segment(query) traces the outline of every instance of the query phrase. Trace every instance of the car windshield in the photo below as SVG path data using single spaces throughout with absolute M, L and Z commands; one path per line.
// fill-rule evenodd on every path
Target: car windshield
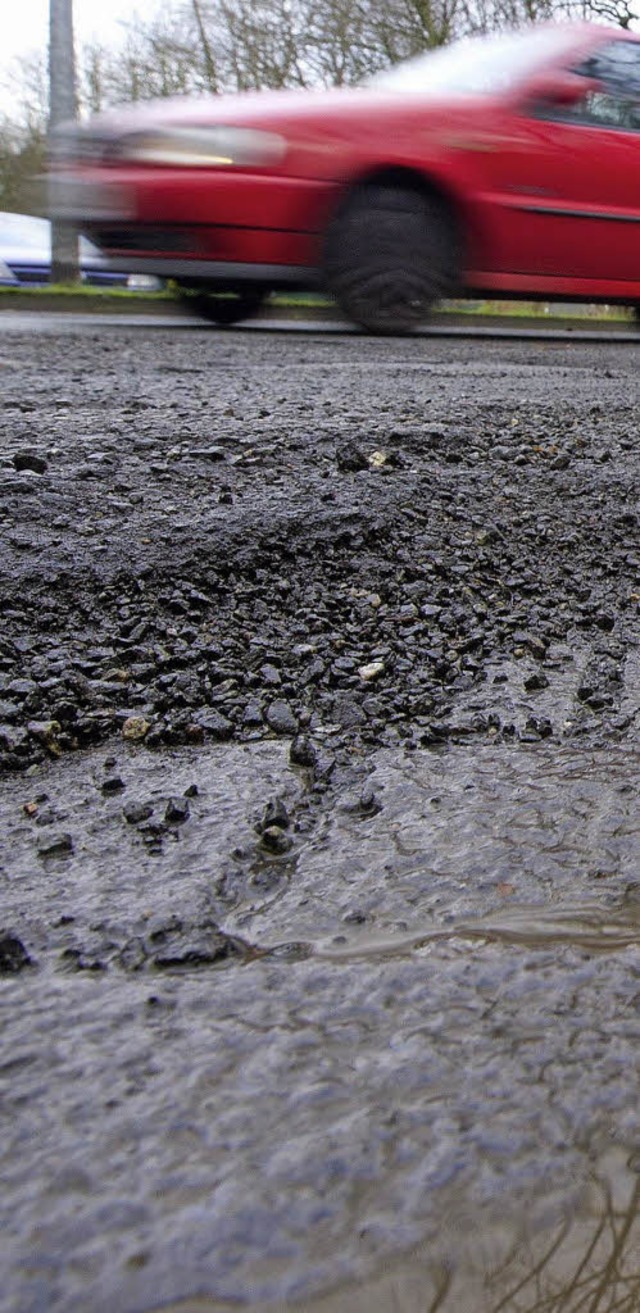
M 372 78 L 368 85 L 381 90 L 433 96 L 494 94 L 509 89 L 555 55 L 561 56 L 563 51 L 575 37 L 561 27 L 546 26 L 493 36 L 469 38 L 424 54 L 395 66 Z

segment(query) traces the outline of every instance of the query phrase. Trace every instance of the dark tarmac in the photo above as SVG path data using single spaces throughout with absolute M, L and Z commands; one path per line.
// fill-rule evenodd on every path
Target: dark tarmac
M 3 1313 L 153 1313 L 237 1308 L 470 1313 L 636 1310 L 640 1306 L 638 1053 L 640 982 L 639 390 L 636 348 L 623 342 L 379 339 L 329 333 L 222 332 L 65 321 L 42 332 L 31 318 L 0 334 L 3 627 L 0 636 L 0 946 Z

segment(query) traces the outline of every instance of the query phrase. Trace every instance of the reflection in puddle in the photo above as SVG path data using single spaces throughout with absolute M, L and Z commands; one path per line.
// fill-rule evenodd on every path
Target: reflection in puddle
M 439 1254 L 421 1248 L 376 1278 L 301 1302 L 259 1305 L 263 1313 L 639 1313 L 640 1304 L 640 1161 L 626 1160 L 621 1150 L 613 1150 L 600 1162 L 583 1189 L 580 1206 L 570 1218 L 556 1215 L 554 1221 L 529 1230 L 506 1209 L 504 1218 L 484 1227 L 473 1217 L 453 1211 L 443 1216 Z M 149 1313 L 231 1313 L 236 1306 L 200 1296 L 157 1306 Z
M 406 955 L 436 943 L 460 940 L 522 945 L 531 948 L 553 945 L 565 945 L 592 951 L 613 951 L 640 944 L 640 906 L 634 898 L 610 910 L 597 903 L 565 904 L 561 907 L 520 905 L 507 908 L 486 917 L 457 922 L 449 926 L 439 926 L 425 931 L 375 937 L 362 935 L 345 942 L 329 941 L 318 944 L 314 951 L 316 956 L 333 961 Z
M 507 1219 L 483 1232 L 468 1218 L 444 1220 L 452 1238 L 448 1252 L 436 1263 L 426 1254 L 416 1253 L 397 1270 L 368 1283 L 289 1307 L 299 1313 L 439 1313 L 636 1313 L 640 1309 L 640 1181 L 618 1151 L 609 1154 L 587 1185 L 579 1213 L 528 1235 Z

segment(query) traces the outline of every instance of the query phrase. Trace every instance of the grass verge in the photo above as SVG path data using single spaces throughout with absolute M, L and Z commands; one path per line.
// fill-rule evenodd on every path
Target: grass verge
M 82 285 L 45 285 L 36 287 L 0 287 L 0 310 L 18 310 L 142 313 L 169 313 L 181 310 L 171 287 L 154 292 L 136 292 L 123 288 L 99 288 Z M 594 304 L 546 303 L 518 301 L 467 300 L 454 300 L 441 303 L 436 314 L 488 318 L 508 318 L 585 323 L 601 322 L 627 324 L 634 322 L 633 312 L 626 307 Z M 314 293 L 274 293 L 266 304 L 266 313 L 289 314 L 293 317 L 325 317 L 336 312 L 330 298 Z

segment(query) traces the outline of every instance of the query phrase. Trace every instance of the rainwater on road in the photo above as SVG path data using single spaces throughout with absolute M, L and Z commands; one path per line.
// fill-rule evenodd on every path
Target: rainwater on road
M 0 638 L 0 949 L 3 1313 L 202 1313 L 235 1308 L 468 1313 L 599 1313 L 640 1308 L 640 897 L 639 392 L 635 349 L 622 345 L 274 336 L 71 324 L 54 335 L 15 329 L 0 342 L 3 626 Z

